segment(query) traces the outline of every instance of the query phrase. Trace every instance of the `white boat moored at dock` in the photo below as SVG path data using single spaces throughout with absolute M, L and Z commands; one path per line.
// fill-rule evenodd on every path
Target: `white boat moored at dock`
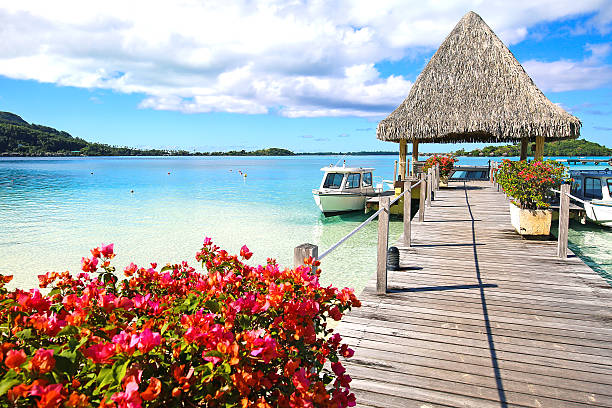
M 373 174 L 374 168 L 328 166 L 321 169 L 324 173 L 319 189 L 315 189 L 312 191 L 315 202 L 325 216 L 330 216 L 353 211 L 364 210 L 367 197 L 376 195 L 382 191 L 382 185 L 375 188 L 373 184 Z
M 570 175 L 573 179 L 571 190 L 571 194 L 583 201 L 582 203 L 588 220 L 597 224 L 609 227 L 612 227 L 612 170 L 608 169 L 604 170 L 576 170 L 570 171 Z

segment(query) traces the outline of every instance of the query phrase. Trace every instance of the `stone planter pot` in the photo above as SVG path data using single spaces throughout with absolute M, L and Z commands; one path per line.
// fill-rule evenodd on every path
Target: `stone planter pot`
M 516 231 L 521 235 L 530 236 L 546 236 L 550 235 L 550 230 L 552 219 L 552 215 L 553 211 L 549 209 L 541 210 L 535 210 L 521 209 L 511 202 L 509 204 L 510 208 L 511 222 Z
M 448 187 L 448 177 L 446 176 L 440 176 L 439 185 L 439 187 L 444 187 L 444 188 Z

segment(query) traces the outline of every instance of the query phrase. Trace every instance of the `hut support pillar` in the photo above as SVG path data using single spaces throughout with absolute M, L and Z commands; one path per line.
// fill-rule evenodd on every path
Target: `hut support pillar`
M 413 138 L 412 147 L 412 160 L 413 172 L 413 176 L 415 176 L 415 163 L 419 162 L 418 161 L 418 140 L 414 139 Z
M 400 139 L 399 148 L 399 179 L 404 180 L 406 177 L 406 168 L 407 146 L 407 140 L 405 139 Z
M 521 140 L 520 156 L 520 160 L 526 160 L 527 158 L 527 151 L 529 140 L 527 137 L 522 137 Z
M 543 160 L 544 140 L 544 136 L 536 136 L 536 146 L 534 156 L 534 160 L 538 161 L 542 161 Z

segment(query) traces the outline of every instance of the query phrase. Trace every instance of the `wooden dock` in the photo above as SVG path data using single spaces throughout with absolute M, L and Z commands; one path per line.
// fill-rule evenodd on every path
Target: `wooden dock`
M 363 305 L 343 318 L 337 330 L 355 350 L 355 355 L 346 364 L 359 407 L 557 407 L 612 406 L 612 287 L 578 258 L 559 259 L 556 255 L 556 241 L 523 240 L 511 228 L 507 200 L 487 182 L 451 183 L 451 188 L 438 191 L 431 207 L 425 209 L 425 223 L 412 222 L 412 248 L 405 248 L 398 242 L 402 271 L 388 271 L 388 294 L 377 296 L 374 277 L 360 296 Z

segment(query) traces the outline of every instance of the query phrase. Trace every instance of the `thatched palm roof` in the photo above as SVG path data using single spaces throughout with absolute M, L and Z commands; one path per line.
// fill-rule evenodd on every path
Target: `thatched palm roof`
M 400 106 L 378 125 L 376 138 L 387 141 L 412 140 L 416 139 L 423 142 L 502 142 L 518 140 L 522 137 L 529 137 L 532 141 L 537 136 L 545 136 L 546 140 L 554 140 L 579 137 L 581 121 L 553 103 L 540 91 L 517 60 L 479 15 L 469 11 L 458 23 L 439 48 L 415 82 L 408 96 Z

